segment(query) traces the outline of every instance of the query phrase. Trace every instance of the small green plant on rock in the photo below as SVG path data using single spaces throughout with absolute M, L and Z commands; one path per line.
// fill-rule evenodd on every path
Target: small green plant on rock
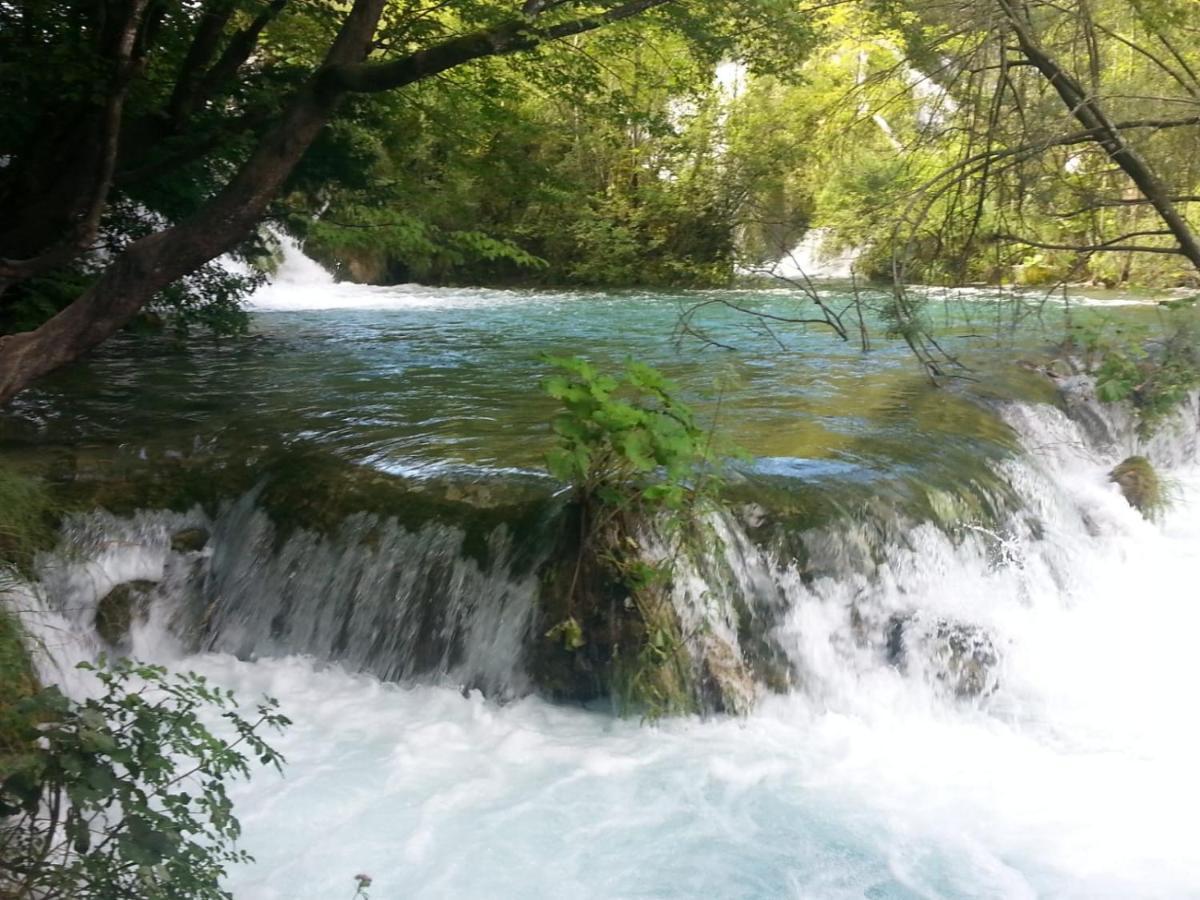
M 123 661 L 111 666 L 80 666 L 94 672 L 102 689 L 96 698 L 75 702 L 52 687 L 37 690 L 4 711 L 0 798 L 0 897 L 48 900 L 55 898 L 134 898 L 186 900 L 230 897 L 219 885 L 228 865 L 249 861 L 249 855 L 234 846 L 241 830 L 225 787 L 231 778 L 249 776 L 252 760 L 279 768 L 284 758 L 261 737 L 265 729 L 280 730 L 289 723 L 271 698 L 263 699 L 252 718 L 243 718 L 232 695 L 192 673 L 171 676 L 162 668 Z M 201 721 L 205 709 L 218 713 L 234 733 L 229 741 L 213 734 Z
M 669 533 L 676 544 L 698 526 L 695 505 L 700 496 L 715 489 L 715 459 L 711 433 L 700 426 L 691 409 L 677 398 L 675 388 L 662 374 L 648 366 L 631 361 L 617 378 L 600 372 L 590 363 L 579 358 L 545 357 L 559 372 L 545 380 L 544 390 L 564 407 L 552 424 L 559 444 L 546 458 L 550 473 L 572 486 L 572 514 L 578 519 L 568 538 L 573 551 L 563 554 L 566 563 L 552 569 L 543 586 L 543 604 L 548 623 L 543 668 L 558 669 L 549 675 L 551 691 L 574 697 L 612 693 L 626 712 L 636 710 L 650 718 L 693 710 L 697 700 L 686 642 L 694 636 L 685 634 L 671 601 L 671 576 L 675 558 L 653 559 L 642 544 L 649 533 Z

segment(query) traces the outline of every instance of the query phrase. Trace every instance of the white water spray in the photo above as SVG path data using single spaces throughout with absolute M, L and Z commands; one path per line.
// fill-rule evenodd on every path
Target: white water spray
M 221 546 L 181 555 L 168 548 L 171 530 L 204 523 L 194 517 L 152 512 L 131 520 L 85 517 L 74 532 L 75 553 L 47 561 L 41 629 L 62 665 L 95 652 L 89 614 L 109 586 L 131 578 L 157 579 L 155 612 L 133 634 L 133 651 L 200 671 L 249 699 L 262 691 L 277 696 L 296 724 L 278 744 L 289 760 L 284 778 L 266 772 L 233 791 L 256 864 L 233 872 L 228 886 L 238 898 L 321 898 L 345 894 L 360 870 L 374 877 L 373 896 L 464 897 L 1182 897 L 1200 896 L 1200 861 L 1191 824 L 1200 801 L 1194 640 L 1200 629 L 1200 471 L 1196 464 L 1197 419 L 1194 402 L 1177 424 L 1144 450 L 1171 471 L 1176 500 L 1157 525 L 1140 518 L 1107 480 L 1107 471 L 1127 452 L 1126 423 L 1095 409 L 1107 429 L 1083 428 L 1052 406 L 1012 404 L 1003 415 L 1021 437 L 1025 453 L 1000 465 L 1022 504 L 1018 512 L 997 527 L 853 519 L 804 536 L 809 556 L 802 564 L 757 546 L 731 522 L 724 542 L 737 593 L 766 595 L 784 611 L 773 633 L 797 673 L 791 694 L 766 696 L 750 717 L 673 721 L 652 728 L 528 697 L 502 705 L 454 685 L 384 683 L 308 656 L 239 660 L 225 653 L 183 654 L 172 618 L 187 605 L 187 565 L 217 564 Z M 277 573 L 254 563 L 246 540 L 245 564 L 222 563 L 215 569 L 263 598 L 268 616 L 287 626 L 273 593 L 285 589 L 292 608 L 306 597 L 295 585 L 324 568 L 328 598 L 361 578 L 331 543 L 279 558 Z M 988 668 L 980 691 L 960 691 L 964 656 L 946 638 L 985 634 L 995 660 L 968 654 L 965 661 Z M 455 564 L 432 538 L 403 545 L 396 568 Z M 500 589 L 467 566 L 447 584 L 450 599 Z M 683 592 L 691 604 L 723 601 L 693 580 Z
M 774 264 L 767 273 L 790 280 L 817 279 L 848 279 L 854 274 L 857 261 L 861 254 L 861 248 L 852 248 L 840 250 L 831 249 L 834 238 L 831 228 L 816 227 L 808 230 L 799 244 Z

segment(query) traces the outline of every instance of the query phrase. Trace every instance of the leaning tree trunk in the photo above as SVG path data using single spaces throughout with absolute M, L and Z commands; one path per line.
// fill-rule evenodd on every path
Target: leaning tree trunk
M 1021 53 L 1055 90 L 1071 115 L 1085 127 L 1118 167 L 1130 177 L 1146 200 L 1155 210 L 1180 247 L 1179 251 L 1200 271 L 1200 239 L 1172 201 L 1171 192 L 1158 176 L 1153 167 L 1125 138 L 1121 130 L 1108 116 L 1097 98 L 1090 93 L 1041 46 L 1030 25 L 1028 7 L 1023 0 L 999 0 L 1003 13 L 1016 38 Z
M 387 0 L 355 0 L 323 64 L 292 100 L 281 121 L 264 136 L 234 179 L 190 220 L 131 243 L 86 292 L 35 331 L 0 337 L 0 405 L 6 402 L 38 378 L 105 341 L 131 320 L 159 291 L 235 246 L 251 232 L 282 185 L 348 91 L 368 93 L 400 88 L 473 60 L 531 49 L 543 42 L 581 34 L 673 2 L 669 0 L 634 0 L 538 30 L 530 24 L 549 5 L 527 3 L 519 17 L 475 32 L 458 35 L 436 45 L 387 62 L 367 63 L 374 33 Z M 271 10 L 280 9 L 283 0 L 273 0 Z
M 5 403 L 33 381 L 101 343 L 127 324 L 160 290 L 236 246 L 254 229 L 269 203 L 333 113 L 344 91 L 330 86 L 320 70 L 293 100 L 283 118 L 262 140 L 230 184 L 190 220 L 132 243 L 88 290 L 67 307 L 34 331 L 0 337 L 0 404 Z M 326 58 L 326 67 L 357 63 L 366 57 L 385 0 L 357 0 Z
M 35 380 L 109 338 L 131 320 L 158 291 L 236 246 L 256 225 L 272 197 L 332 113 L 338 95 L 307 91 L 296 103 L 268 141 L 264 141 L 237 179 L 197 216 L 180 225 L 145 237 L 131 244 L 85 293 L 35 331 L 0 337 L 0 403 L 4 403 Z

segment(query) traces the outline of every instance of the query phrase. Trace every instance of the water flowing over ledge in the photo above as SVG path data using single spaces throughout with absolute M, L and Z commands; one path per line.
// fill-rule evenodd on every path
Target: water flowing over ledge
M 126 651 L 201 671 L 247 695 L 270 691 L 298 723 L 281 746 L 291 761 L 283 781 L 267 775 L 237 789 L 255 866 L 233 874 L 236 897 L 331 896 L 364 869 L 380 889 L 429 896 L 693 895 L 736 896 L 1186 896 L 1200 880 L 1188 823 L 1200 797 L 1192 754 L 1200 729 L 1189 709 L 1197 672 L 1191 645 L 1200 621 L 1192 587 L 1200 574 L 1200 481 L 1196 400 L 1143 451 L 1170 475 L 1175 500 L 1157 525 L 1140 517 L 1107 479 L 1113 465 L 1134 449 L 1130 421 L 1077 386 L 1066 406 L 1007 402 L 998 412 L 1019 438 L 1020 451 L 988 464 L 1003 489 L 927 490 L 921 502 L 893 503 L 847 484 L 840 508 L 819 517 L 741 500 L 715 520 L 715 553 L 678 577 L 675 601 L 683 616 L 757 666 L 759 705 L 747 718 L 686 719 L 648 728 L 595 711 L 548 704 L 531 693 L 522 650 L 534 639 L 540 513 L 478 531 L 432 514 L 425 524 L 354 512 L 332 530 L 283 529 L 263 511 L 259 488 L 210 512 L 88 513 L 67 525 L 63 551 L 42 560 L 42 587 L 23 599 L 52 656 L 45 675 L 59 677 L 106 645 L 93 626 L 96 606 L 119 584 L 141 584 Z

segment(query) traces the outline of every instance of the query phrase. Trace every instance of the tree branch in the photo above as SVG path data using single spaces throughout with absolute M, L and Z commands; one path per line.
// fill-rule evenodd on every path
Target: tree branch
M 1095 135 L 1095 140 L 1134 182 L 1143 195 L 1149 200 L 1179 244 L 1179 250 L 1200 271 L 1200 241 L 1170 199 L 1171 194 L 1145 159 L 1125 140 L 1121 128 L 1110 120 L 1095 97 L 1091 95 L 1042 48 L 1032 30 L 1028 9 L 1023 0 L 997 0 L 1017 40 L 1021 54 L 1033 63 L 1056 92 L 1073 117 Z
M 453 38 L 433 47 L 418 51 L 395 61 L 329 67 L 322 74 L 322 83 L 327 89 L 366 93 L 383 91 L 405 86 L 475 59 L 504 55 L 531 49 L 543 43 L 585 33 L 634 16 L 676 0 L 633 0 L 605 12 L 543 28 L 536 27 L 526 18 L 511 20 L 490 28 Z

